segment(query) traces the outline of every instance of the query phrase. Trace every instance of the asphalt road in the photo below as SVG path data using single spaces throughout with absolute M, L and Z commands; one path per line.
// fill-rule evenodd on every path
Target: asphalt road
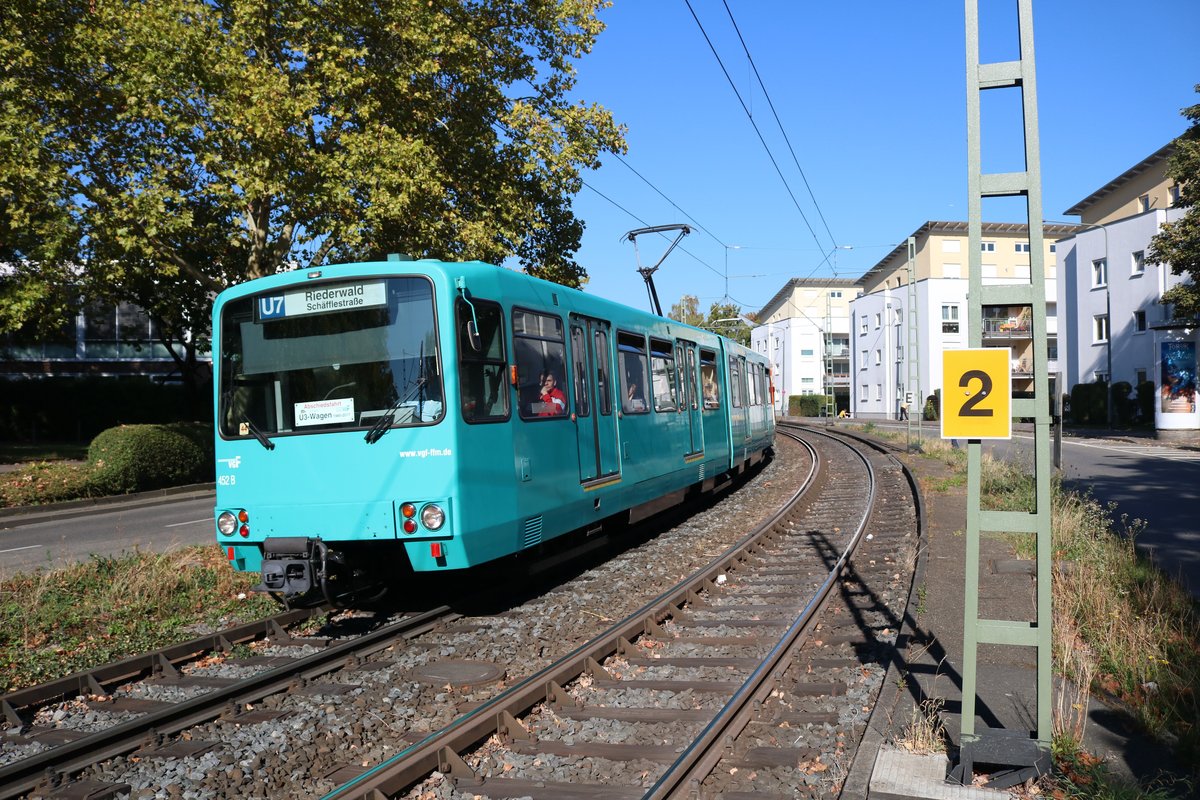
M 60 512 L 0 517 L 0 578 L 7 578 L 18 572 L 29 572 L 41 567 L 59 567 L 86 560 L 92 555 L 115 555 L 137 549 L 154 552 L 165 552 L 183 545 L 213 543 L 213 493 L 196 492 L 171 498 L 159 498 L 151 502 L 132 501 L 90 508 L 85 514 L 66 517 Z

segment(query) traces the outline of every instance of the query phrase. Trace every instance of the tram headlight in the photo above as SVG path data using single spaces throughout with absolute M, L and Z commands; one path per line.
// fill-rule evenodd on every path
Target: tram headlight
M 436 531 L 440 529 L 445 523 L 445 514 L 442 508 L 435 504 L 427 504 L 421 510 L 421 520 L 422 524 L 427 530 Z
M 217 518 L 217 526 L 219 531 L 225 535 L 232 535 L 237 529 L 239 520 L 235 514 L 229 511 L 223 511 Z

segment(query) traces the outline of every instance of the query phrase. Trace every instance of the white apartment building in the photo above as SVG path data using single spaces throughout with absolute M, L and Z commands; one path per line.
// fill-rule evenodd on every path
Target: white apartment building
M 968 226 L 966 222 L 928 221 L 915 231 L 914 280 L 910 291 L 908 242 L 899 245 L 857 281 L 863 292 L 851 304 L 850 380 L 852 391 L 851 413 L 857 418 L 896 419 L 907 392 L 915 396 L 910 412 L 919 413 L 929 395 L 942 388 L 941 351 L 968 347 L 969 321 L 967 317 L 968 266 Z M 1033 345 L 1032 310 L 1027 307 L 985 306 L 982 333 L 984 347 L 1009 347 L 1012 351 L 1013 392 L 1018 396 L 1032 391 L 1034 359 L 1046 358 L 1051 375 L 1057 370 L 1056 241 L 1076 230 L 1074 225 L 1044 225 L 1048 353 L 1036 353 Z M 985 284 L 1017 284 L 1031 280 L 1028 225 L 1011 223 L 984 223 L 982 231 L 982 277 Z
M 1172 274 L 1168 265 L 1151 263 L 1145 258 L 1151 240 L 1163 223 L 1180 219 L 1185 211 L 1178 206 L 1178 187 L 1164 174 L 1173 145 L 1165 146 L 1071 207 L 1064 213 L 1081 217 L 1081 231 L 1062 242 L 1061 252 L 1064 274 L 1059 286 L 1060 306 L 1065 307 L 1064 324 L 1073 346 L 1063 355 L 1067 386 L 1098 381 L 1138 383 L 1149 380 L 1159 381 L 1157 340 L 1176 336 L 1162 330 L 1170 320 L 1169 310 L 1159 302 L 1163 293 L 1184 279 Z
M 850 302 L 862 291 L 853 280 L 825 279 L 792 279 L 785 284 L 757 314 L 758 325 L 751 330 L 751 348 L 768 356 L 772 364 L 772 382 L 775 389 L 775 407 L 780 413 L 787 412 L 789 395 L 833 394 L 840 409 L 849 405 L 849 332 Z

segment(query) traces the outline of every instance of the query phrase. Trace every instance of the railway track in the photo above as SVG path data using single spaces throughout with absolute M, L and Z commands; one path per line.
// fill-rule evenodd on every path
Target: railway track
M 112 747 L 105 761 L 80 743 L 95 734 L 78 737 L 38 765 L 0 767 L 0 796 L 156 796 L 148 787 L 178 784 L 202 796 L 371 796 L 365 782 L 381 780 L 384 770 L 371 766 L 426 753 L 402 778 L 388 778 L 386 796 L 422 791 L 482 793 L 480 781 L 511 774 L 525 761 L 559 764 L 574 786 L 587 783 L 569 765 L 586 760 L 565 747 L 586 748 L 586 731 L 606 729 L 620 740 L 592 742 L 624 757 L 592 759 L 610 773 L 596 776 L 617 784 L 632 764 L 656 775 L 692 746 L 679 744 L 684 731 L 708 727 L 701 717 L 731 702 L 725 690 L 757 671 L 763 650 L 793 628 L 796 610 L 812 604 L 812 592 L 822 581 L 782 561 L 799 557 L 790 543 L 806 538 L 822 542 L 817 551 L 825 576 L 841 542 L 851 535 L 843 523 L 848 504 L 866 498 L 861 487 L 838 478 L 835 494 L 810 502 L 808 522 L 782 518 L 773 539 L 726 561 L 711 558 L 730 537 L 707 529 L 732 526 L 769 505 L 760 495 L 778 494 L 783 483 L 796 484 L 808 458 L 791 450 L 747 486 L 632 551 L 604 560 L 560 586 L 513 608 L 440 608 L 358 645 L 302 641 L 278 636 L 249 663 L 170 670 L 116 690 L 101 681 L 107 697 L 150 700 L 177 695 L 187 682 L 211 681 L 203 695 L 226 692 L 221 708 L 197 714 L 208 719 L 185 727 L 183 710 L 169 712 L 180 724 L 147 725 L 145 712 L 113 726 L 143 727 L 139 741 Z M 847 697 L 859 704 L 856 670 L 878 671 L 879 658 L 850 662 L 873 647 L 864 634 L 824 634 L 808 662 L 780 653 L 783 673 L 763 673 L 768 697 L 757 705 L 775 710 L 776 726 L 790 732 L 801 726 L 843 727 Z M 735 722 L 744 752 L 718 758 L 717 776 L 770 775 L 778 766 L 753 766 L 798 754 L 791 744 L 770 756 L 772 729 L 759 720 Z M 690 557 L 705 575 L 699 587 L 664 593 L 655 611 L 626 614 L 625 626 L 606 624 L 647 594 L 637 581 L 659 587 L 676 582 Z M 666 698 L 662 686 L 677 681 L 693 705 L 664 711 L 658 702 L 598 705 L 594 693 L 631 692 Z M 835 731 L 828 746 L 803 745 L 822 757 L 804 762 L 816 786 L 827 786 L 843 752 Z M 629 735 L 645 727 L 662 728 L 652 750 Z M 839 680 L 848 688 L 825 701 L 813 689 Z M 238 669 L 256 672 L 257 696 L 235 680 Z M 612 649 L 596 645 L 604 628 L 623 628 Z M 449 735 L 484 743 L 482 749 L 443 745 Z M 700 546 L 695 555 L 675 556 L 676 539 Z M 559 656 L 567 650 L 583 668 L 565 668 Z M 571 729 L 570 746 L 546 733 Z M 525 710 L 509 710 L 506 704 L 523 694 Z M 896 568 L 891 556 L 877 559 L 884 571 Z M 635 792 L 646 788 L 647 777 L 627 784 Z M 546 775 L 534 773 L 527 781 L 547 784 Z M 881 627 L 896 627 L 886 615 L 879 618 Z M 866 561 L 851 563 L 850 571 L 866 569 Z M 636 749 L 655 758 L 630 759 Z M 48 763 L 59 779 L 45 778 Z M 502 738 L 517 744 L 501 751 Z M 836 678 L 813 682 L 812 674 Z
M 893 593 L 891 604 L 866 583 L 867 574 L 897 569 L 905 538 L 915 544 L 914 520 L 876 511 L 878 486 L 872 459 L 845 445 L 825 447 L 825 487 L 813 504 L 802 503 L 802 490 L 784 509 L 711 564 L 565 658 L 445 729 L 328 795 L 332 798 L 397 797 L 431 771 L 437 775 L 407 794 L 414 797 L 455 796 L 558 798 L 650 798 L 700 794 L 725 798 L 836 794 L 846 765 L 837 758 L 856 742 L 900 623 L 898 604 L 908 591 L 900 573 L 886 580 Z M 861 574 L 849 562 L 866 540 L 865 569 Z M 886 487 L 893 501 L 906 489 L 894 480 Z M 872 517 L 881 534 L 867 532 Z

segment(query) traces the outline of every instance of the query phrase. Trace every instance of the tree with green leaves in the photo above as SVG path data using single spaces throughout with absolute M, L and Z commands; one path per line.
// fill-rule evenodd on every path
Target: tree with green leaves
M 743 314 L 739 306 L 733 303 L 712 303 L 706 317 L 699 312 L 699 300 L 696 296 L 685 294 L 671 308 L 668 318 L 693 326 L 715 331 L 748 346 L 750 342 L 750 326 L 740 318 L 745 317 L 752 319 L 754 317 Z
M 1172 272 L 1177 275 L 1187 275 L 1189 280 L 1174 287 L 1164 293 L 1161 302 L 1172 306 L 1174 317 L 1179 320 L 1200 318 L 1200 103 L 1183 109 L 1182 114 L 1192 122 L 1189 128 L 1174 141 L 1175 149 L 1168 162 L 1167 174 L 1180 186 L 1180 205 L 1187 209 L 1183 216 L 1176 221 L 1163 224 L 1159 232 L 1153 237 L 1147 258 L 1154 263 L 1170 264 Z M 1194 89 L 1200 93 L 1200 83 Z
M 0 21 L 0 256 L 14 271 L 0 296 L 0 330 L 11 330 L 59 309 L 64 297 L 130 300 L 147 309 L 165 337 L 193 354 L 205 335 L 212 294 L 230 284 L 288 269 L 402 253 L 446 259 L 514 260 L 532 274 L 577 287 L 587 276 L 574 257 L 584 228 L 570 207 L 584 169 L 597 167 L 601 154 L 624 151 L 623 131 L 603 107 L 571 100 L 575 61 L 590 51 L 603 26 L 596 16 L 606 0 L 381 0 L 275 0 L 9 0 Z
M 699 299 L 695 296 L 686 294 L 681 296 L 680 300 L 671 307 L 668 318 L 697 327 L 702 327 L 705 323 L 705 318 L 699 311 Z

